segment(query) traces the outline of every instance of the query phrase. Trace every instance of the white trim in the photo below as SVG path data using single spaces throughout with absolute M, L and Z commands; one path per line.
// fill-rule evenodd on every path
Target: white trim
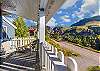
M 16 29 L 18 28 L 14 25 L 8 20 L 3 16 L 2 17 L 4 21 L 5 21 L 10 25 Z
M 40 43 L 45 41 L 45 16 L 44 12 L 40 11 L 40 17 L 39 30 L 39 35 Z
M 16 14 L 16 11 L 13 11 L 12 9 L 12 11 L 4 9 L 2 9 L 2 10 L 12 14 Z

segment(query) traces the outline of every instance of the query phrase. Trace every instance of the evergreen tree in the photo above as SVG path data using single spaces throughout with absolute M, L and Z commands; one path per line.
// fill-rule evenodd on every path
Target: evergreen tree
M 25 23 L 22 17 L 19 17 L 13 22 L 14 24 L 17 28 L 15 32 L 15 35 L 18 37 L 25 37 L 29 36 L 29 32 L 28 28 Z

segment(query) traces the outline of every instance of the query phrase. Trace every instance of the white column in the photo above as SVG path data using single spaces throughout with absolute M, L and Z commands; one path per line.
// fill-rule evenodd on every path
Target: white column
M 39 31 L 39 35 L 40 43 L 45 41 L 45 16 L 44 11 L 40 11 L 40 18 Z

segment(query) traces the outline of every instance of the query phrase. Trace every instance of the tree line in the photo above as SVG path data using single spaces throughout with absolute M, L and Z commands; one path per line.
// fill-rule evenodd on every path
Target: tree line
M 52 29 L 49 28 L 51 27 L 47 27 L 46 31 L 47 30 L 49 30 L 45 32 L 49 34 L 47 35 L 51 37 L 49 38 L 52 38 L 56 40 L 57 41 L 66 41 L 81 45 L 83 46 L 92 48 L 96 50 L 100 50 L 100 34 L 97 34 L 99 33 L 94 31 L 99 30 L 95 28 L 95 30 L 89 29 L 90 28 L 86 29 L 83 29 L 79 30 L 78 31 L 76 27 L 67 29 L 68 30 L 64 30 L 63 27 L 55 27 Z

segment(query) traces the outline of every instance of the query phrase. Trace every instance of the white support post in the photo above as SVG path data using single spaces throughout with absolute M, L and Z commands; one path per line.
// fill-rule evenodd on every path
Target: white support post
M 70 70 L 73 71 L 78 71 L 78 65 L 76 61 L 76 60 L 71 57 L 68 57 L 67 62 L 68 68 L 72 69 Z
M 45 41 L 45 15 L 44 11 L 40 11 L 40 18 L 39 31 L 39 35 L 40 43 Z
M 45 64 L 45 52 L 42 44 L 42 66 L 46 65 Z
M 20 47 L 22 47 L 22 38 L 20 38 Z

